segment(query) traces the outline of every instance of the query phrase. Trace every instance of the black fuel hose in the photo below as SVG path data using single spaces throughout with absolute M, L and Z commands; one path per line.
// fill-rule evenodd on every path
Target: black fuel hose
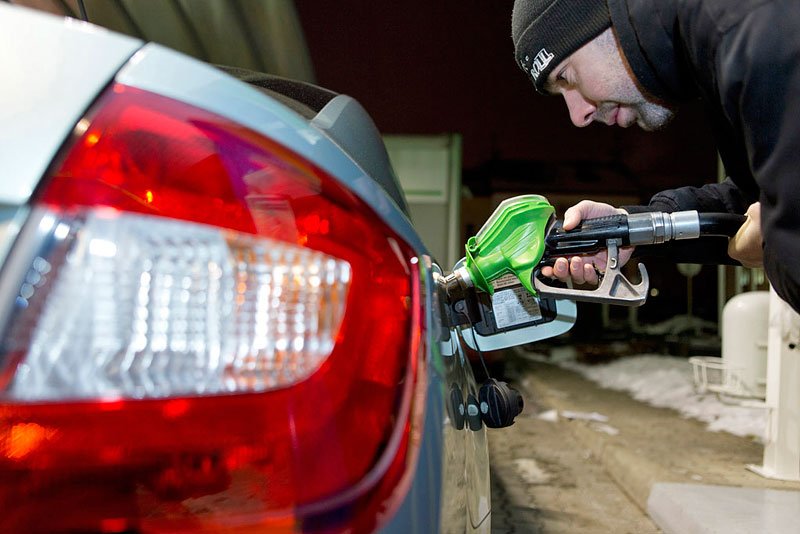
M 699 227 L 701 236 L 722 236 L 733 237 L 748 218 L 744 215 L 725 213 L 699 213 Z
M 668 263 L 690 263 L 708 265 L 741 265 L 728 255 L 728 246 L 729 238 L 734 236 L 746 219 L 745 215 L 725 213 L 699 213 L 699 225 L 700 237 L 693 239 L 672 241 L 667 243 L 650 245 L 639 245 L 635 248 L 633 257 L 661 260 Z

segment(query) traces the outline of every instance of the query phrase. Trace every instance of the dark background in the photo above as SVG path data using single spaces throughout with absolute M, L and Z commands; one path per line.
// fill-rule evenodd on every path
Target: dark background
M 463 166 L 468 179 L 479 173 L 482 181 L 506 180 L 537 192 L 540 188 L 591 192 L 612 190 L 630 192 L 649 198 L 656 191 L 678 185 L 700 185 L 716 178 L 716 158 L 713 141 L 704 125 L 700 108 L 684 109 L 671 127 L 657 134 L 598 125 L 580 129 L 571 125 L 563 99 L 538 95 L 514 61 L 510 29 L 512 0 L 450 0 L 390 2 L 363 0 L 329 1 L 295 0 L 319 84 L 357 98 L 371 114 L 382 133 L 417 134 L 456 132 L 463 134 Z M 534 172 L 521 176 L 516 175 L 527 168 L 541 170 L 541 175 L 560 175 L 558 181 L 546 181 Z
M 402 2 L 363 0 L 321 1 L 295 0 L 319 85 L 356 97 L 371 114 L 379 129 L 386 134 L 416 134 L 461 133 L 463 145 L 463 182 L 476 197 L 512 192 L 551 195 L 578 195 L 596 199 L 609 195 L 632 197 L 643 203 L 659 190 L 686 185 L 700 185 L 716 180 L 717 166 L 715 147 L 698 103 L 685 106 L 669 129 L 655 133 L 597 125 L 581 129 L 572 126 L 562 98 L 539 96 L 514 61 L 510 25 L 513 0 L 409 0 Z M 639 312 L 641 318 L 659 320 L 686 311 L 686 280 L 673 265 L 656 265 L 648 264 L 652 287 L 660 289 Z M 704 267 L 695 279 L 694 309 L 698 316 L 717 319 L 716 268 Z

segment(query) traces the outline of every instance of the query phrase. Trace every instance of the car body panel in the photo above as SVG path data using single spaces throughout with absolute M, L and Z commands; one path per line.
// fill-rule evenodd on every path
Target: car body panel
M 0 87 L 0 94 L 8 104 L 0 114 L 0 262 L 4 259 L 27 215 L 30 197 L 66 138 L 74 130 L 82 116 L 112 80 L 202 108 L 243 125 L 273 139 L 322 168 L 360 197 L 387 225 L 412 247 L 417 255 L 425 318 L 424 340 L 426 381 L 424 392 L 424 418 L 416 444 L 418 453 L 403 500 L 381 531 L 386 533 L 490 531 L 488 456 L 485 429 L 457 428 L 448 413 L 449 394 L 452 387 L 477 397 L 478 388 L 456 332 L 452 331 L 451 349 L 447 355 L 440 351 L 441 324 L 435 277 L 441 273 L 401 206 L 374 177 L 374 168 L 367 172 L 347 150 L 357 148 L 353 137 L 346 148 L 333 137 L 333 123 L 348 109 L 358 118 L 349 124 L 363 123 L 364 135 L 377 135 L 377 128 L 370 134 L 359 104 L 347 96 L 337 97 L 334 108 L 322 110 L 317 121 L 309 121 L 276 100 L 213 67 L 159 45 L 146 44 L 79 22 L 43 15 L 25 9 L 0 5 L 0 61 L 5 72 L 21 72 L 12 89 Z M 381 166 L 379 139 L 366 139 L 373 147 L 372 165 Z M 52 36 L 34 46 L 25 46 L 34 32 Z M 48 68 L 24 68 L 23 62 Z M 382 174 L 392 177 L 395 173 L 388 167 Z
M 118 70 L 141 45 L 141 41 L 114 33 L 92 25 L 70 19 L 66 21 L 28 9 L 0 4 L 0 53 L 5 74 L 14 73 L 0 87 L 0 158 L 3 164 L 3 175 L 0 181 L 0 204 L 22 205 L 27 201 L 48 165 L 81 116 Z M 35 35 L 36 46 L 30 46 Z

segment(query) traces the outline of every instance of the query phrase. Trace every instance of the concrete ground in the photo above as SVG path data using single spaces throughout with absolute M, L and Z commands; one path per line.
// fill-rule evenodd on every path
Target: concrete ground
M 749 490 L 795 490 L 784 495 L 800 495 L 800 483 L 766 479 L 746 469 L 747 464 L 762 464 L 763 446 L 751 440 L 726 433 L 708 431 L 703 423 L 682 417 L 673 410 L 653 407 L 634 400 L 625 393 L 601 388 L 574 372 L 547 363 L 522 361 L 509 354 L 509 379 L 522 391 L 526 401 L 525 410 L 512 427 L 489 431 L 493 481 L 493 533 L 638 533 L 661 532 L 648 513 L 648 500 L 654 487 L 659 490 L 682 489 L 669 483 L 688 484 L 702 492 L 702 487 L 745 488 Z M 605 422 L 587 419 L 541 418 L 542 414 L 562 413 L 566 411 L 581 414 L 600 413 L 609 419 Z M 714 511 L 705 510 L 704 525 L 696 532 L 730 532 L 714 528 Z

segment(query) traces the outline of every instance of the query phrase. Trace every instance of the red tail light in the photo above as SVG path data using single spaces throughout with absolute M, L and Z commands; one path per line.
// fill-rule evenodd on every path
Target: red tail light
M 20 274 L 18 301 L 7 322 L 0 354 L 0 531 L 251 531 L 255 526 L 283 531 L 347 530 L 356 526 L 370 528 L 391 503 L 412 456 L 413 392 L 420 386 L 418 277 L 412 251 L 356 197 L 319 169 L 273 141 L 213 114 L 143 91 L 115 85 L 86 118 L 38 194 L 33 213 L 8 261 Z

